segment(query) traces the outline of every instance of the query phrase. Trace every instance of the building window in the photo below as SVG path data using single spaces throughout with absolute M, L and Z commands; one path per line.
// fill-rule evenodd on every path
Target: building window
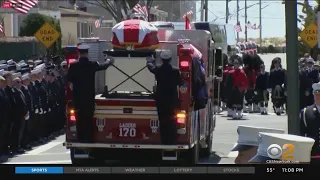
M 80 38 L 81 36 L 81 23 L 79 22 L 77 22 L 77 38 Z

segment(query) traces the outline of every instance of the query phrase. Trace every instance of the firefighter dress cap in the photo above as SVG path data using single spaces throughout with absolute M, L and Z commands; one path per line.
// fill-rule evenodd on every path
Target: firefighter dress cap
M 85 45 L 80 45 L 79 44 L 78 49 L 80 53 L 84 53 L 88 52 L 88 51 L 90 47 L 91 46 Z
M 307 58 L 306 61 L 307 63 L 311 63 L 314 64 L 315 63 L 313 59 L 314 58 Z
M 22 60 L 17 63 L 21 64 L 25 63 L 25 60 Z
M 23 74 L 21 78 L 21 80 L 25 80 L 29 79 L 29 74 L 27 73 L 25 74 Z
M 40 71 L 37 69 L 35 69 L 31 71 L 31 74 L 34 75 L 38 74 Z
M 21 77 L 21 73 L 19 71 L 18 73 L 14 73 L 12 76 L 12 78 L 13 80 L 18 79 Z
M 6 64 L 8 62 L 5 60 L 0 60 L 0 64 Z
M 165 51 L 161 51 L 160 55 L 161 59 L 169 59 L 173 56 L 172 55 L 171 51 L 167 50 L 163 50 Z
M 40 60 L 36 60 L 35 62 L 34 60 L 34 65 L 36 66 L 42 63 L 44 61 Z
M 259 133 L 259 144 L 257 154 L 248 162 L 253 163 L 266 163 L 268 160 L 290 160 L 291 162 L 306 163 L 310 162 L 311 156 L 311 151 L 315 141 L 311 138 L 288 134 L 268 133 Z M 290 159 L 286 158 L 287 159 L 282 159 L 283 153 L 283 145 L 287 145 L 290 150 L 290 147 L 292 152 L 287 156 L 291 156 L 294 158 Z
M 0 69 L 6 69 L 7 67 L 7 65 L 5 64 L 0 64 Z
M 61 66 L 66 66 L 67 64 L 66 60 L 65 62 L 64 60 L 61 64 Z
M 39 69 L 40 71 L 44 69 L 45 68 L 45 64 L 43 64 L 36 66 L 35 69 Z
M 237 130 L 238 134 L 238 140 L 237 145 L 231 150 L 234 151 L 238 151 L 245 150 L 253 146 L 257 146 L 259 145 L 258 136 L 260 132 L 280 133 L 285 133 L 285 131 L 281 129 L 274 129 L 261 127 L 247 126 L 239 125 Z
M 320 92 L 320 83 L 315 83 L 312 85 L 313 91 L 313 93 Z
M 13 63 L 15 62 L 11 59 L 12 60 L 8 60 L 7 63 L 9 65 L 15 64 Z

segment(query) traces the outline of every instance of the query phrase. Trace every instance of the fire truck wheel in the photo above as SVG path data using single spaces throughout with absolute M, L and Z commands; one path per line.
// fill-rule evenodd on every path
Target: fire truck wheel
M 70 151 L 70 156 L 72 164 L 73 165 L 102 165 L 101 163 L 103 162 L 98 161 L 94 158 L 90 158 L 86 159 L 78 158 L 75 157 L 75 154 L 76 150 L 78 154 L 80 152 L 83 150 L 79 150 L 75 148 L 71 148 Z
M 212 153 L 213 136 L 213 118 L 214 114 L 213 116 L 212 106 L 210 105 L 208 109 L 209 114 L 207 118 L 209 119 L 207 119 L 208 125 L 208 129 L 207 127 L 208 134 L 205 141 L 206 141 L 207 147 L 205 148 L 201 148 L 200 151 L 200 156 L 203 157 L 209 157 Z
M 193 149 L 192 147 L 187 154 L 189 154 L 186 157 L 187 163 L 191 165 L 194 165 L 198 164 L 199 160 L 200 150 L 200 143 L 199 145 L 200 139 L 200 125 L 199 127 L 200 123 L 199 118 L 200 117 L 199 113 L 195 113 L 197 114 L 197 128 L 196 126 L 197 133 L 196 131 L 197 136 L 196 138 L 197 140 L 194 146 L 193 145 Z

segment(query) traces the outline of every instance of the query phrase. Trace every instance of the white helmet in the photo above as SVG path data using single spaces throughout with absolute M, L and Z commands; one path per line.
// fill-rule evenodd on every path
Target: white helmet
M 135 19 L 146 20 L 146 16 L 144 14 L 140 13 L 132 13 L 130 16 L 131 19 Z

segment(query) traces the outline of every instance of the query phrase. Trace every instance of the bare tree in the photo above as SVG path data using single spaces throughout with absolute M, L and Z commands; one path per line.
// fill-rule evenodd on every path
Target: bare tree
M 119 22 L 128 17 L 126 16 L 131 12 L 133 7 L 140 1 L 138 0 L 83 0 L 83 2 L 94 5 L 98 6 L 107 10 L 117 22 Z M 152 5 L 153 0 L 146 0 L 147 4 L 148 12 L 149 12 Z

